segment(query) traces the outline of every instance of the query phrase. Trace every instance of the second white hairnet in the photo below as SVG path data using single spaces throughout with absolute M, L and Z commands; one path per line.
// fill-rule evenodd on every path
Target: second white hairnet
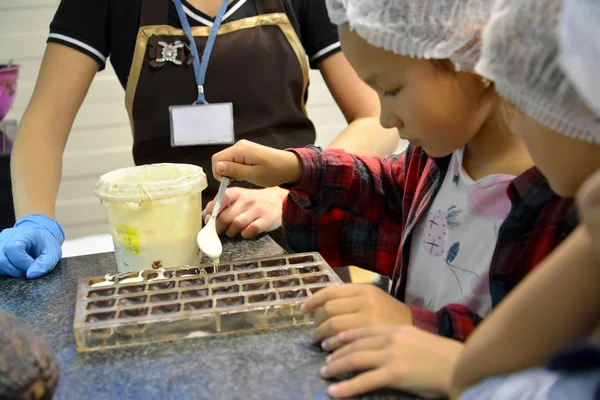
M 596 112 L 600 116 L 600 0 L 563 0 L 563 10 L 559 28 L 560 50 L 560 62 L 565 72 L 580 94 Z
M 475 68 L 476 72 L 493 81 L 499 93 L 540 123 L 562 134 L 589 142 L 600 143 L 600 120 L 583 101 L 563 71 L 559 61 L 559 51 L 557 30 L 562 8 L 562 0 L 497 0 L 493 9 L 488 23 L 483 31 L 481 57 Z
M 326 0 L 330 18 L 333 23 L 339 25 L 348 23 L 351 29 L 372 45 L 402 55 L 427 59 L 450 59 L 457 69 L 472 71 L 480 53 L 480 39 L 481 31 L 488 18 L 494 0 Z

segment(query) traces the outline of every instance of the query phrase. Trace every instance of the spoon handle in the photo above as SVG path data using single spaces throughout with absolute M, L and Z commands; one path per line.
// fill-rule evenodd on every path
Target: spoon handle
M 212 212 L 211 219 L 216 219 L 220 210 L 222 200 L 224 196 L 225 192 L 230 180 L 226 177 L 221 177 L 221 181 L 216 198 L 215 205 Z

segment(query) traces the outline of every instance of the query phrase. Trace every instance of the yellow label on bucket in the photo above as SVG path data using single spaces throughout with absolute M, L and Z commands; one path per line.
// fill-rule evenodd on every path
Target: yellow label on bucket
M 122 239 L 125 252 L 132 253 L 138 255 L 140 254 L 140 240 L 138 232 L 138 229 L 134 227 L 117 224 L 116 226 L 118 235 Z

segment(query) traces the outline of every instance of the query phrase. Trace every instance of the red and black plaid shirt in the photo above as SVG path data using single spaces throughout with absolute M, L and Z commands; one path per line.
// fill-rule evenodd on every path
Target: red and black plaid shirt
M 403 154 L 384 157 L 359 157 L 340 150 L 323 151 L 310 145 L 306 148 L 293 150 L 301 159 L 304 166 L 303 178 L 299 185 L 291 189 L 283 210 L 283 223 L 286 237 L 292 249 L 299 252 L 319 251 L 332 267 L 354 265 L 374 271 L 392 279 L 392 295 L 404 301 L 410 257 L 412 231 L 421 218 L 426 214 L 443 181 L 451 156 L 438 159 L 429 158 L 421 148 L 411 146 Z M 501 227 L 490 269 L 490 290 L 494 308 L 520 280 L 546 257 L 579 223 L 573 201 L 558 197 L 551 190 L 546 180 L 536 168 L 532 168 L 513 180 L 507 191 L 513 207 Z M 422 329 L 459 340 L 464 341 L 482 319 L 475 312 L 460 304 L 450 304 L 435 312 L 411 306 L 415 325 Z

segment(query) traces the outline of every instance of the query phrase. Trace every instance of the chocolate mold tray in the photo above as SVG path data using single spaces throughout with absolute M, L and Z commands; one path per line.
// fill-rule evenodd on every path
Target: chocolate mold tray
M 82 278 L 79 282 L 74 324 L 76 346 L 78 351 L 88 351 L 123 346 L 279 327 L 312 322 L 312 316 L 303 314 L 298 307 L 310 295 L 325 287 L 342 284 L 341 280 L 318 253 L 303 253 L 277 257 L 247 260 L 219 264 L 216 268 L 212 265 L 188 266 L 98 277 Z

